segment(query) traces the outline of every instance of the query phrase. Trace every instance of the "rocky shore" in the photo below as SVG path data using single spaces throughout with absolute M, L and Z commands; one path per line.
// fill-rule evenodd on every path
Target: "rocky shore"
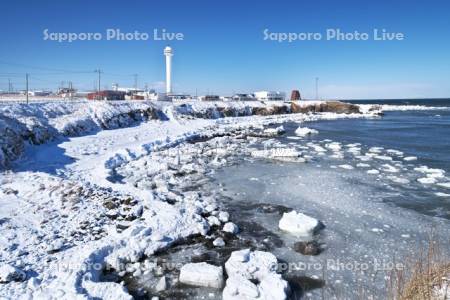
M 219 104 L 202 103 L 154 106 L 150 103 L 96 103 L 86 107 L 70 108 L 65 104 L 47 104 L 42 107 L 34 107 L 31 112 L 20 106 L 3 108 L 3 120 L 9 118 L 2 128 L 8 135 L 2 139 L 3 162 L 7 166 L 24 151 L 36 136 L 42 137 L 35 142 L 56 141 L 46 146 L 35 147 L 36 155 L 45 155 L 44 168 L 54 164 L 54 172 L 40 172 L 39 162 L 32 158 L 33 169 L 21 164 L 21 160 L 12 163 L 16 169 L 3 172 L 1 184 L 2 204 L 7 208 L 0 217 L 0 230 L 4 238 L 1 251 L 4 274 L 0 274 L 6 283 L 0 285 L 0 289 L 5 297 L 31 296 L 47 298 L 56 293 L 59 297 L 110 297 L 125 299 L 150 295 L 170 298 L 178 292 L 184 293 L 199 292 L 185 287 L 187 277 L 204 271 L 206 275 L 188 283 L 207 282 L 208 293 L 222 295 L 220 287 L 224 286 L 223 298 L 244 295 L 257 299 L 273 293 L 275 298 L 285 297 L 296 288 L 271 267 L 258 276 L 252 273 L 253 268 L 264 265 L 260 260 L 276 263 L 270 249 L 279 242 L 276 236 L 259 228 L 255 224 L 238 226 L 237 222 L 224 206 L 221 195 L 211 190 L 202 188 L 209 182 L 207 176 L 215 170 L 234 163 L 239 154 L 250 157 L 259 150 L 251 145 L 282 133 L 282 128 L 265 128 L 269 124 L 283 123 L 290 119 L 300 122 L 324 119 L 374 117 L 376 113 L 291 113 L 291 104 Z M 184 269 L 189 276 L 181 276 L 179 268 L 169 270 L 160 264 L 151 264 L 151 259 L 169 254 L 169 259 L 179 259 L 183 265 L 201 263 Z M 307 159 L 294 150 L 265 157 L 272 159 L 287 159 L 302 163 Z M 226 267 L 237 263 L 249 265 L 249 273 L 238 272 L 236 268 Z M 96 134 L 96 141 L 87 136 L 67 140 L 63 138 L 86 133 Z M 66 154 L 52 157 L 61 145 L 66 148 Z M 25 126 L 38 115 L 39 126 Z M 126 147 L 119 137 L 128 138 L 133 147 Z M 227 114 L 242 115 L 241 118 L 219 118 Z M 347 111 L 341 105 L 331 104 L 334 110 Z M 207 257 L 197 252 L 209 248 Z M 196 255 L 185 255 L 191 246 Z M 27 225 L 26 218 L 31 218 L 36 225 Z M 218 267 L 228 276 L 221 279 Z M 242 288 L 235 283 L 245 280 L 246 284 Z M 133 125 L 137 127 L 113 129 Z M 300 106 L 316 105 L 304 103 Z M 68 161 L 67 153 L 73 157 Z M 348 106 L 348 112 L 354 109 Z

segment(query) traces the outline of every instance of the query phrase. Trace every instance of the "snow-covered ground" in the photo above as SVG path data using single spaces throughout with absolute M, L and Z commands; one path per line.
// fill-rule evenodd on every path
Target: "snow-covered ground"
M 249 103 L 180 103 L 175 105 L 133 101 L 113 104 L 81 101 L 74 103 L 58 103 L 46 102 L 27 105 L 18 103 L 0 106 L 0 128 L 3 134 L 1 160 L 8 168 L 0 175 L 0 263 L 2 272 L 23 271 L 27 277 L 0 274 L 0 278 L 9 278 L 6 283 L 0 283 L 0 296 L 13 299 L 21 297 L 35 297 L 64 299 L 81 298 L 127 299 L 131 297 L 124 286 L 115 282 L 101 281 L 101 275 L 106 266 L 119 272 L 131 268 L 142 259 L 166 248 L 181 239 L 194 235 L 208 236 L 211 227 L 225 225 L 224 213 L 213 195 L 198 195 L 189 191 L 190 180 L 195 176 L 197 180 L 213 169 L 222 166 L 237 147 L 226 136 L 232 132 L 245 136 L 257 129 L 264 135 L 263 126 L 288 121 L 302 122 L 323 119 L 375 117 L 377 113 L 366 111 L 362 114 L 288 114 L 255 116 L 253 109 L 272 109 L 275 104 Z M 199 145 L 189 143 L 195 140 L 207 140 Z M 226 224 L 223 232 L 232 227 L 235 234 L 238 229 Z M 180 187 L 180 193 L 173 193 L 174 188 Z M 224 115 L 241 116 L 223 118 Z

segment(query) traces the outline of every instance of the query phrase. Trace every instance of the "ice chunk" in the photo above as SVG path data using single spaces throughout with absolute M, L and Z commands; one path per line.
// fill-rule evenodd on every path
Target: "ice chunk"
M 228 222 L 229 220 L 229 213 L 224 211 L 220 211 L 222 212 L 219 212 L 218 217 L 221 222 Z
M 209 216 L 207 219 L 208 222 L 210 226 L 220 226 L 221 224 L 221 223 L 217 217 L 213 216 Z
M 220 238 L 216 238 L 213 242 L 213 245 L 217 247 L 221 247 L 225 246 L 225 243 L 223 239 L 219 237 Z
M 372 170 L 368 170 L 367 173 L 367 174 L 374 175 L 381 173 L 379 171 L 375 169 L 370 169 Z
M 226 223 L 223 227 L 223 231 L 226 232 L 230 233 L 235 234 L 239 232 L 239 229 L 237 225 L 231 222 Z
M 286 299 L 289 288 L 288 283 L 282 279 L 280 275 L 276 273 L 277 267 L 277 258 L 272 254 L 267 252 L 257 251 L 252 252 L 248 249 L 233 252 L 228 260 L 225 264 L 225 268 L 228 276 L 225 289 L 223 291 L 223 300 L 234 299 Z
M 268 128 L 263 131 L 266 134 L 276 136 L 276 135 L 280 135 L 286 132 L 283 126 L 282 125 L 276 128 Z
M 354 169 L 354 167 L 350 165 L 346 164 L 342 164 L 344 165 L 339 165 L 340 168 L 349 170 Z
M 295 132 L 296 135 L 299 136 L 305 137 L 306 136 L 314 134 L 318 134 L 318 131 L 314 129 L 312 129 L 305 127 L 298 127 Z
M 450 194 L 447 193 L 437 192 L 434 194 L 439 197 L 450 197 Z
M 181 269 L 179 278 L 180 282 L 190 285 L 196 286 L 200 286 L 216 288 L 222 288 L 224 283 L 223 274 L 223 270 L 221 266 L 215 266 L 203 262 L 199 263 L 191 263 L 184 265 Z
M 383 155 L 376 155 L 375 158 L 380 160 L 391 161 L 392 159 L 392 157 Z
M 415 156 L 407 156 L 409 157 L 404 157 L 403 160 L 406 161 L 413 161 L 417 160 L 417 157 Z
M 359 163 L 355 166 L 362 168 L 370 168 L 371 166 L 369 164 L 365 163 Z
M 437 183 L 438 186 L 450 189 L 450 182 L 446 182 L 444 183 Z
M 273 149 L 255 150 L 251 152 L 251 156 L 259 158 L 270 158 L 289 157 L 293 157 L 295 158 L 300 156 L 302 154 L 293 148 L 271 148 Z
M 417 179 L 417 181 L 423 184 L 434 184 L 436 181 L 436 179 L 428 177 L 425 177 Z
M 282 217 L 279 222 L 279 228 L 285 231 L 303 236 L 309 236 L 313 234 L 320 226 L 320 222 L 316 219 L 308 216 L 302 213 L 294 211 L 288 213 L 284 213 Z

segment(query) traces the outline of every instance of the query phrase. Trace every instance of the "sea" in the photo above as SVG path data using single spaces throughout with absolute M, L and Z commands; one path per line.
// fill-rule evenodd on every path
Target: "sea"
M 383 299 L 387 298 L 393 274 L 397 271 L 396 262 L 403 266 L 423 252 L 430 240 L 439 242 L 445 255 L 449 258 L 450 241 L 450 99 L 414 100 L 358 100 L 348 101 L 357 104 L 381 104 L 385 110 L 383 116 L 372 118 L 329 120 L 298 123 L 292 122 L 283 124 L 286 133 L 258 146 L 265 147 L 296 148 L 308 161 L 304 163 L 286 161 L 243 158 L 241 162 L 221 169 L 211 176 L 213 181 L 226 197 L 226 205 L 236 223 L 248 232 L 266 232 L 269 238 L 275 235 L 283 242 L 269 250 L 289 266 L 285 276 L 293 287 L 297 281 L 303 288 L 297 291 L 302 299 Z M 277 226 L 283 212 L 294 210 L 321 220 L 325 227 L 314 239 L 321 245 L 322 253 L 317 256 L 305 256 L 294 251 L 294 244 L 303 238 L 281 231 Z M 317 130 L 316 134 L 301 138 L 296 136 L 295 131 L 299 126 Z

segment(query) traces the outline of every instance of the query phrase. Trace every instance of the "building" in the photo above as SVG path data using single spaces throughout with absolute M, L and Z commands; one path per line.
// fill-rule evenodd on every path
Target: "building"
M 216 95 L 204 95 L 206 96 L 201 96 L 197 98 L 201 101 L 221 101 L 220 96 Z
M 299 91 L 297 90 L 292 90 L 291 94 L 291 98 L 290 100 L 292 101 L 301 100 L 301 96 Z
M 125 100 L 125 97 L 126 93 L 122 91 L 104 90 L 102 91 L 88 93 L 87 98 L 90 100 Z
M 185 94 L 178 94 L 176 95 L 169 95 L 168 97 L 173 101 L 185 101 L 190 100 L 193 98 L 189 95 Z
M 71 98 L 75 97 L 77 93 L 76 89 L 72 88 L 60 88 L 57 94 L 63 98 Z
M 253 94 L 236 94 L 232 96 L 232 100 L 235 101 L 252 101 L 256 100 Z
M 48 91 L 28 91 L 28 95 L 29 96 L 48 96 L 52 94 L 52 92 Z M 25 96 L 27 93 L 25 90 L 23 93 Z
M 272 91 L 257 91 L 259 92 L 254 92 L 254 97 L 255 95 L 256 100 L 265 101 L 284 101 L 286 96 L 284 92 Z
M 164 53 L 166 60 L 166 94 L 169 95 L 172 93 L 171 78 L 171 62 L 173 54 L 172 48 L 168 46 L 164 48 Z

